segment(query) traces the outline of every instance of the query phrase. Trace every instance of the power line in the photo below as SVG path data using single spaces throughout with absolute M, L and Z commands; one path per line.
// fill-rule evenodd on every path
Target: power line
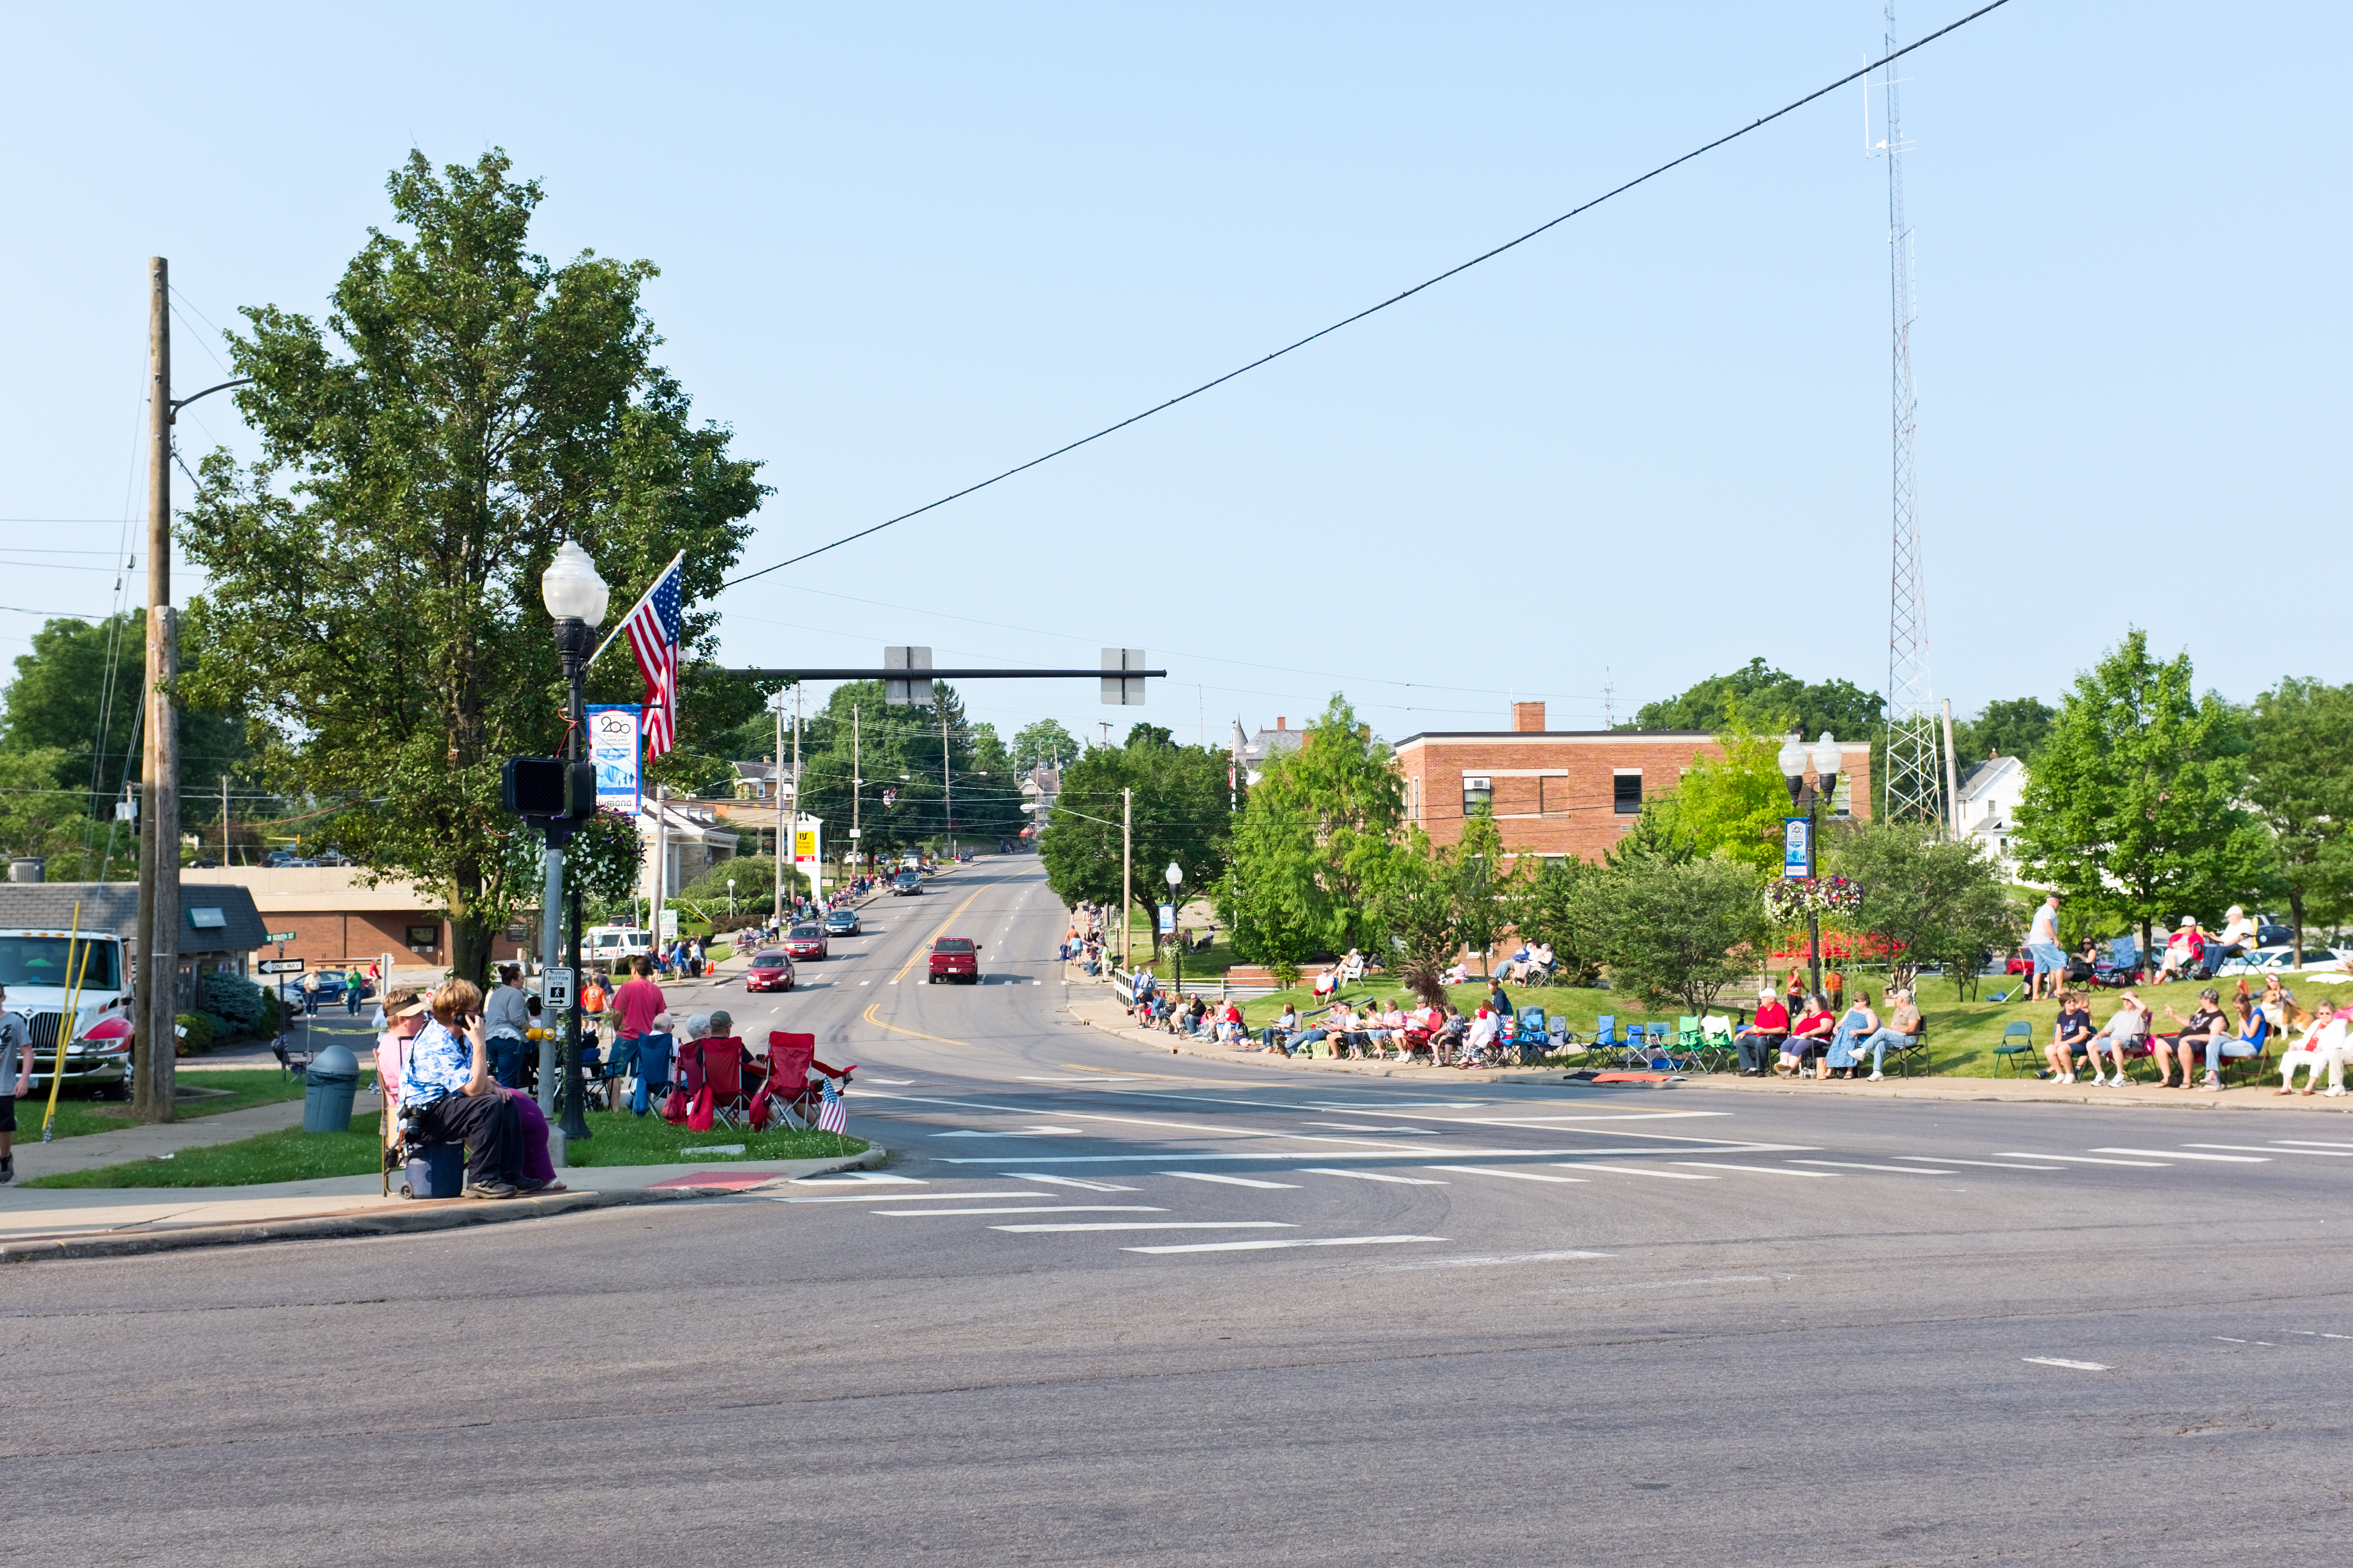
M 1978 9 L 1735 131 L 1656 167 L 1521 235 L 1230 372 L 1089 435 L 920 507 L 777 563 L 727 581 L 722 589 L 736 586 L 878 532 L 1018 475 L 1189 400 L 1387 309 L 1525 243 L 1622 194 L 1740 138 L 1912 52 L 2007 4 L 2009 0 L 1992 0 Z

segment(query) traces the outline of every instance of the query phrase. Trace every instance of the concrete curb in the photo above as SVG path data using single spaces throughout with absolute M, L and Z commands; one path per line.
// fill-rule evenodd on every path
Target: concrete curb
M 500 1201 L 465 1199 L 426 1200 L 414 1205 L 244 1224 L 198 1226 L 127 1235 L 100 1235 L 0 1243 L 0 1265 L 50 1259 L 120 1258 L 212 1247 L 293 1240 L 404 1236 L 628 1206 L 736 1194 L 734 1188 L 643 1188 L 600 1192 L 574 1192 Z M 877 1166 L 888 1162 L 891 1151 L 878 1144 L 796 1178 Z

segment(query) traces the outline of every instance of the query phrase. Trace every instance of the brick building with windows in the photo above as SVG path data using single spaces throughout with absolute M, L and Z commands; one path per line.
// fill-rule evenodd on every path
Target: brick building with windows
M 1724 754 L 1714 735 L 1703 731 L 1546 731 L 1544 702 L 1516 702 L 1509 731 L 1425 732 L 1407 737 L 1393 747 L 1397 765 L 1405 782 L 1407 816 L 1440 847 L 1457 841 L 1468 813 L 1482 805 L 1494 815 L 1507 855 L 1600 859 L 1638 818 L 1644 801 L 1672 792 L 1683 773 L 1699 760 L 1719 760 Z M 1861 740 L 1841 742 L 1842 769 L 1834 801 L 1834 814 L 1869 816 L 1871 742 Z

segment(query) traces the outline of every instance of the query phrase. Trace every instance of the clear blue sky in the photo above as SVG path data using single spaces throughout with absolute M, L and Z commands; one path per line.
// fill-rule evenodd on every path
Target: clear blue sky
M 542 248 L 652 258 L 664 270 L 647 296 L 670 368 L 776 486 L 746 565 L 764 564 L 932 499 L 1186 388 L 1491 245 L 1859 65 L 1877 47 L 1879 10 L 1860 0 L 1772 6 L 775 6 L 44 7 L 17 14 L 5 103 L 8 374 L 0 377 L 1 657 L 21 652 L 40 612 L 109 608 L 104 558 L 30 552 L 111 548 L 138 503 L 144 257 L 168 255 L 193 329 L 261 301 L 314 311 L 385 204 L 383 178 L 413 144 L 444 163 L 499 144 L 547 186 Z M 1510 696 L 1546 698 L 1555 727 L 1598 724 L 1606 678 L 1619 713 L 1758 654 L 1802 677 L 1884 682 L 1889 517 L 1884 169 L 1863 156 L 1862 89 L 1850 89 L 1388 313 L 1092 448 L 726 598 L 730 662 L 873 662 L 884 642 L 931 643 L 941 661 L 1092 665 L 1101 645 L 1140 645 L 1176 672 L 1145 710 L 1100 709 L 1091 689 L 1028 682 L 969 692 L 979 718 L 1165 722 L 1183 738 L 1309 715 L 1343 688 L 1384 734 L 1503 724 Z M 2242 700 L 2284 672 L 2348 679 L 2329 595 L 2348 567 L 2344 127 L 2301 72 L 2346 58 L 2353 11 L 2019 0 L 1906 62 L 1907 191 L 1918 236 L 1920 459 L 1936 687 L 1965 713 L 1990 697 L 2055 696 L 2134 621 Z M 225 398 L 185 416 L 184 450 L 243 437 Z M 186 329 L 176 349 L 182 391 L 218 377 Z M 1970 8 L 1905 5 L 1907 38 Z

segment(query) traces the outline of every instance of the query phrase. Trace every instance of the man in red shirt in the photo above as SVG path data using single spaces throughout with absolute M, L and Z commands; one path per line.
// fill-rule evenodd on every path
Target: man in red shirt
M 1774 1064 L 1789 1027 L 1788 1013 L 1769 985 L 1758 993 L 1758 1006 L 1752 1021 L 1736 1036 L 1741 1071 L 1744 1076 L 1764 1076 L 1767 1068 Z
M 637 1041 L 640 1037 L 654 1032 L 654 1020 L 667 1010 L 667 1001 L 659 986 L 651 979 L 652 963 L 649 956 L 639 955 L 630 960 L 634 976 L 616 990 L 608 1005 L 617 1020 L 614 1061 L 625 1064 L 633 1063 Z

